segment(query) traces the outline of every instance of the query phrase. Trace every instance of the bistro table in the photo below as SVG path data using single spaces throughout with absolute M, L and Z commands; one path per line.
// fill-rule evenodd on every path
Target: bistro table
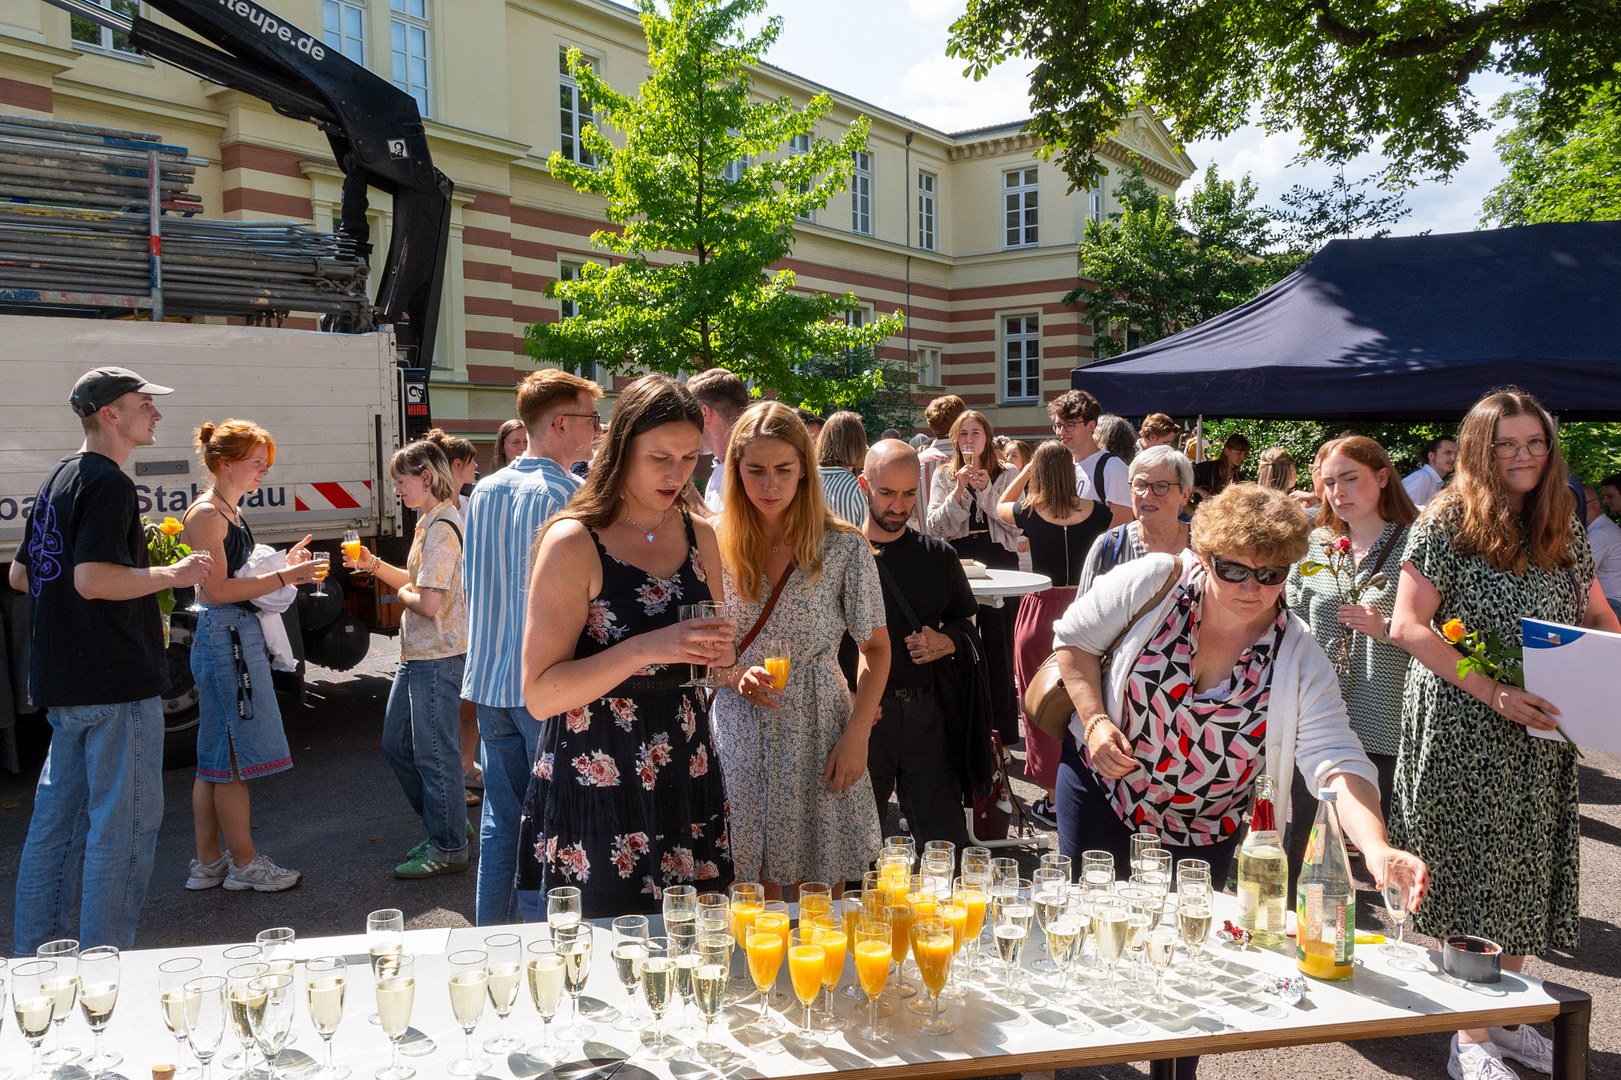
M 1049 590 L 1052 586 L 1051 579 L 1041 574 L 1024 571 L 989 568 L 984 571 L 984 576 L 969 577 L 969 583 L 976 598 L 985 606 L 1002 607 L 1005 599 Z
M 616 1009 L 627 1001 L 611 962 L 612 930 L 602 920 L 595 926 L 592 971 L 584 993 L 595 1035 L 564 1047 L 560 1066 L 540 1067 L 520 1052 L 492 1061 L 484 1076 L 520 1080 L 545 1075 L 602 1080 L 623 1070 L 621 1080 L 693 1080 L 708 1077 L 808 1080 L 836 1072 L 855 1080 L 939 1080 L 1148 1060 L 1154 1077 L 1170 1077 L 1170 1059 L 1183 1056 L 1450 1031 L 1465 1027 L 1553 1021 L 1556 1080 L 1586 1077 L 1590 997 L 1580 991 L 1505 972 L 1499 984 L 1473 985 L 1444 976 L 1433 950 L 1414 971 L 1395 967 L 1377 946 L 1358 947 L 1353 979 L 1341 984 L 1308 981 L 1305 999 L 1290 1007 L 1260 987 L 1267 976 L 1296 974 L 1291 950 L 1233 949 L 1212 940 L 1205 953 L 1215 969 L 1213 994 L 1195 994 L 1173 976 L 1166 981 L 1171 1007 L 1140 1005 L 1122 1013 L 1089 1003 L 1076 1010 L 1044 1002 L 1015 1007 L 999 1001 L 1000 965 L 990 986 L 972 988 L 965 1002 L 943 1002 L 942 1014 L 958 1026 L 949 1036 L 929 1037 L 913 1030 L 914 1014 L 899 1005 L 887 1020 L 897 1033 L 881 1043 L 857 1038 L 858 1021 L 814 1047 L 732 1033 L 753 1017 L 754 1003 L 726 1007 L 711 1034 L 726 1050 L 703 1060 L 688 1046 L 672 1061 L 659 1061 L 643 1050 L 637 1035 L 613 1030 Z M 334 1040 L 335 1058 L 351 1066 L 354 1080 L 366 1080 L 389 1059 L 388 1039 L 369 1021 L 374 995 L 364 937 L 358 936 L 298 941 L 297 1016 L 289 1048 L 281 1057 L 283 1075 L 293 1078 L 320 1059 L 322 1050 L 305 1008 L 303 962 L 320 955 L 345 955 L 350 963 L 346 1010 Z M 449 1013 L 446 955 L 458 949 L 478 948 L 490 933 L 516 931 L 527 945 L 545 932 L 534 925 L 412 931 L 405 950 L 416 957 L 417 995 L 404 1053 L 423 1080 L 442 1077 L 463 1052 L 463 1034 Z M 106 1034 L 107 1046 L 125 1059 L 115 1072 L 129 1080 L 146 1080 L 153 1064 L 191 1065 L 191 1055 L 166 1032 L 159 1014 L 157 964 L 176 955 L 202 957 L 204 974 L 224 974 L 223 946 L 125 952 L 119 1003 Z M 523 989 L 507 1023 L 527 1044 L 538 1041 L 541 1025 Z M 29 1049 L 10 1023 L 0 1035 L 0 1060 L 25 1069 Z M 89 1051 L 90 1033 L 76 1018 L 65 1025 L 67 1042 Z M 478 1046 L 498 1033 L 495 1015 L 488 1009 L 475 1034 Z M 235 1075 L 218 1064 L 237 1044 L 228 1029 L 213 1071 L 222 1080 Z M 852 1022 L 866 1011 L 836 996 L 839 1015 Z M 1219 896 L 1216 923 L 1237 913 L 1235 899 Z M 1023 971 L 1016 985 L 1042 993 L 1034 971 Z M 796 1002 L 780 1020 L 791 1031 L 800 1013 Z M 741 950 L 736 950 L 733 972 L 747 970 Z M 554 1027 L 569 1019 L 566 997 Z M 664 1017 L 668 1027 L 679 1017 L 679 1005 Z M 1032 928 L 1028 960 L 1040 932 Z

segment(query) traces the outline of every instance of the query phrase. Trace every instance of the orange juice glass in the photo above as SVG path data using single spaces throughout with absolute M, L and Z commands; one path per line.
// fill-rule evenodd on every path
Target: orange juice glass
M 878 999 L 884 990 L 892 955 L 891 929 L 884 921 L 862 920 L 857 926 L 854 950 L 856 969 L 860 984 L 868 999 L 869 1013 L 867 1026 L 858 1032 L 861 1037 L 869 1040 L 887 1037 L 893 1030 L 880 1025 L 878 1015 Z

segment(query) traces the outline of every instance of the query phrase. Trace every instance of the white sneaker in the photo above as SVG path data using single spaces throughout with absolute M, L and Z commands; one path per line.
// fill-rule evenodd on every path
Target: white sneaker
M 1500 1050 L 1503 1057 L 1512 1059 L 1543 1073 L 1552 1073 L 1553 1059 L 1553 1044 L 1540 1031 L 1528 1025 L 1523 1025 L 1515 1030 L 1500 1028 L 1489 1028 L 1488 1032 L 1494 1045 Z
M 1499 1048 L 1494 1043 L 1480 1044 L 1461 1044 L 1454 1034 L 1447 1069 L 1452 1080 L 1519 1080 L 1518 1075 L 1503 1062 Z
M 230 857 L 227 851 L 217 860 L 209 864 L 203 864 L 195 859 L 191 860 L 189 874 L 185 884 L 186 889 L 194 891 L 204 890 L 224 884 L 230 869 Z
M 302 878 L 299 872 L 282 868 L 273 863 L 268 856 L 261 853 L 245 866 L 239 866 L 232 862 L 231 868 L 223 883 L 225 889 L 235 891 L 251 890 L 265 892 L 281 891 L 297 885 Z

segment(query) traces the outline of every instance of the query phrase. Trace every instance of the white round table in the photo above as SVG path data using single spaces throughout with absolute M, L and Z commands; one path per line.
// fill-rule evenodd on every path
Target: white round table
M 1052 587 L 1051 579 L 1044 575 L 1023 571 L 991 568 L 986 570 L 986 577 L 969 577 L 969 583 L 974 594 L 984 605 L 1000 608 L 1005 598 L 1047 591 Z

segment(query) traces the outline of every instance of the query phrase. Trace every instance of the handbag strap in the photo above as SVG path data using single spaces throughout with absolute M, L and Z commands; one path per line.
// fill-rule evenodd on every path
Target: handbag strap
M 736 651 L 739 658 L 743 654 L 761 632 L 778 602 L 790 577 L 796 568 L 794 562 L 790 561 L 780 577 L 773 585 L 772 591 L 760 613 L 751 628 L 739 642 Z
M 881 555 L 875 559 L 880 578 L 880 583 L 885 594 L 893 598 L 915 634 L 923 628 L 923 624 L 887 568 Z
M 1147 602 L 1133 613 L 1131 618 L 1102 655 L 1103 660 L 1107 660 L 1122 644 L 1133 627 L 1150 612 L 1156 609 L 1164 601 L 1181 577 L 1179 559 L 1164 582 Z

